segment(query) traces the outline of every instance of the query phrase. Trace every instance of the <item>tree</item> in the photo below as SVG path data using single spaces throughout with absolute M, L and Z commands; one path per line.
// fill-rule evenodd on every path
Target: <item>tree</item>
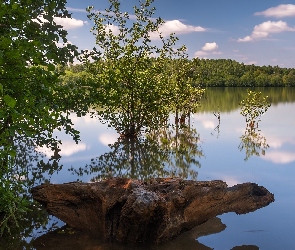
M 30 138 L 36 146 L 46 146 L 56 147 L 57 141 L 52 135 L 54 129 L 63 127 L 67 133 L 71 134 L 78 141 L 78 131 L 74 130 L 65 105 L 63 101 L 67 95 L 69 90 L 58 82 L 59 73 L 55 68 L 57 64 L 64 65 L 72 61 L 77 54 L 75 46 L 67 43 L 66 32 L 63 27 L 55 23 L 56 18 L 69 18 L 70 16 L 65 8 L 66 0 L 5 0 L 0 2 L 0 130 L 0 172 L 1 180 L 0 189 L 1 195 L 0 212 L 1 222 L 0 227 L 3 231 L 10 215 L 15 216 L 21 198 L 19 191 L 22 187 L 15 176 L 11 172 L 15 163 L 16 149 L 23 138 Z M 58 42 L 63 42 L 64 46 L 58 46 Z M 19 138 L 18 143 L 13 139 L 17 136 Z
M 51 137 L 52 131 L 59 126 L 64 126 L 66 130 L 74 135 L 77 132 L 72 130 L 68 117 L 61 112 L 64 111 L 62 101 L 68 90 L 63 88 L 58 82 L 58 78 L 59 74 L 55 71 L 55 65 L 69 63 L 77 53 L 76 47 L 67 43 L 66 35 L 67 33 L 63 28 L 55 23 L 54 18 L 65 18 L 70 16 L 65 9 L 65 1 L 50 0 L 44 1 L 15 0 L 1 2 L 0 7 L 0 31 L 1 35 L 0 46 L 0 77 L 1 81 L 0 88 L 0 105 L 1 109 L 0 116 L 1 123 L 0 134 L 0 139 L 1 145 L 8 145 L 7 138 L 16 134 L 33 137 L 38 145 L 48 143 Z M 62 48 L 57 45 L 61 39 L 66 45 Z
M 120 1 L 116 0 L 110 0 L 110 7 L 103 12 L 92 11 L 93 8 L 89 8 L 89 18 L 94 21 L 93 33 L 96 37 L 97 48 L 90 52 L 86 51 L 84 55 L 86 63 L 90 55 L 95 62 L 88 61 L 88 69 L 97 84 L 93 86 L 92 92 L 95 93 L 96 104 L 103 108 L 98 114 L 102 118 L 107 121 L 121 134 L 125 136 L 133 136 L 138 134 L 144 130 L 151 130 L 163 125 L 167 122 L 168 115 L 174 106 L 175 88 L 175 82 L 169 78 L 169 74 L 171 71 L 171 59 L 175 58 L 178 52 L 174 50 L 177 39 L 172 35 L 166 40 L 158 31 L 159 27 L 165 22 L 160 18 L 154 20 L 153 16 L 155 8 L 151 7 L 153 0 L 139 0 L 139 6 L 133 6 L 135 19 L 133 23 L 128 13 L 122 13 L 120 10 Z M 156 38 L 161 45 L 157 46 L 152 42 L 152 38 Z

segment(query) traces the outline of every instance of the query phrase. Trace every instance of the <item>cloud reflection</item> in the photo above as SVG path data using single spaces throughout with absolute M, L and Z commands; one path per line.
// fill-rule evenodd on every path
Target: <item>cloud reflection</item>
M 59 150 L 60 148 L 59 154 L 62 156 L 70 156 L 80 151 L 85 151 L 87 147 L 85 143 L 81 143 L 77 144 L 73 141 L 63 141 L 62 144 L 59 145 Z M 36 150 L 37 151 L 42 153 L 45 154 L 48 158 L 52 156 L 54 152 L 51 149 L 44 146 L 45 147 L 37 147 Z
M 272 152 L 268 152 L 266 155 L 262 156 L 262 159 L 264 159 L 268 161 L 270 161 L 277 164 L 285 164 L 290 163 L 295 161 L 295 154 L 294 152 L 280 151 L 270 151 Z
M 117 141 L 118 135 L 117 133 L 105 133 L 101 135 L 99 135 L 98 141 L 107 146 L 111 144 L 113 144 Z

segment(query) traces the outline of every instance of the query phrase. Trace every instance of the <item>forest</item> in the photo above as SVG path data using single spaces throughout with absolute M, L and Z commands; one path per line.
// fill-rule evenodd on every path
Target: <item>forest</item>
M 194 58 L 189 61 L 190 65 L 189 74 L 194 80 L 194 86 L 205 87 L 284 87 L 295 86 L 295 68 L 282 68 L 278 66 L 265 66 L 247 65 L 231 59 L 206 59 Z M 84 72 L 86 71 L 86 65 L 82 64 L 72 64 L 58 69 L 63 71 L 65 74 L 61 79 L 66 82 L 82 77 Z

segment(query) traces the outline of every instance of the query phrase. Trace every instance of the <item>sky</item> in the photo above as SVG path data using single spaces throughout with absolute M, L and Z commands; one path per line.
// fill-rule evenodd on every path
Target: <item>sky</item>
M 295 68 L 295 1 L 274 0 L 175 0 L 155 0 L 153 4 L 156 9 L 154 17 L 156 18 L 161 17 L 166 23 L 159 29 L 166 38 L 173 31 L 179 39 L 178 46 L 184 44 L 187 48 L 187 52 L 190 58 L 198 57 L 208 59 L 231 59 L 246 64 L 252 64 L 260 66 L 266 65 L 277 66 L 287 68 Z M 82 50 L 91 50 L 95 45 L 95 37 L 90 31 L 93 25 L 92 21 L 87 18 L 86 6 L 94 6 L 94 9 L 102 11 L 109 6 L 108 0 L 67 0 L 67 8 L 72 15 L 72 19 L 56 19 L 56 23 L 63 25 L 68 32 L 68 40 Z M 139 1 L 135 0 L 121 0 L 122 12 L 126 11 L 133 15 L 132 7 Z

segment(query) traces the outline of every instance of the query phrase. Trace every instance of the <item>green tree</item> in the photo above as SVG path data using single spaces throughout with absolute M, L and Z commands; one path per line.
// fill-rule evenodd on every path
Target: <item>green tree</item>
M 1 81 L 0 88 L 0 105 L 1 109 L 0 114 L 1 125 L 0 130 L 0 139 L 1 145 L 11 145 L 7 138 L 12 137 L 16 134 L 35 138 L 36 144 L 40 145 L 48 142 L 51 138 L 52 133 L 55 128 L 62 126 L 73 135 L 77 132 L 72 130 L 67 114 L 61 112 L 65 110 L 62 101 L 68 90 L 58 83 L 58 78 L 59 74 L 55 71 L 55 65 L 60 64 L 65 64 L 73 60 L 74 55 L 77 54 L 76 47 L 70 44 L 63 47 L 58 47 L 58 42 L 68 43 L 66 37 L 67 33 L 63 28 L 55 23 L 54 18 L 61 18 L 70 17 L 65 8 L 66 1 L 50 0 L 45 1 L 17 0 L 3 1 L 0 4 L 0 77 Z
M 56 18 L 69 18 L 70 16 L 65 8 L 66 0 L 5 0 L 0 2 L 0 174 L 1 182 L 0 186 L 1 194 L 0 212 L 1 222 L 0 227 L 3 232 L 8 218 L 15 218 L 16 210 L 21 211 L 19 207 L 23 198 L 20 194 L 24 188 L 15 175 L 10 174 L 15 163 L 15 158 L 19 141 L 14 140 L 16 136 L 20 138 L 31 138 L 35 146 L 47 145 L 55 148 L 58 142 L 52 136 L 54 129 L 62 127 L 78 141 L 78 131 L 74 130 L 63 101 L 70 90 L 58 82 L 59 73 L 55 69 L 57 64 L 64 65 L 72 61 L 77 54 L 75 46 L 67 43 L 66 32 L 63 27 L 55 23 Z M 64 46 L 58 46 L 58 42 L 63 42 Z
M 286 86 L 295 86 L 295 70 L 289 70 L 291 71 L 287 74 L 283 76 L 283 82 L 285 85 Z
M 155 8 L 150 6 L 154 0 L 140 0 L 139 5 L 133 7 L 135 19 L 133 23 L 128 13 L 122 13 L 120 10 L 120 1 L 116 0 L 110 0 L 110 7 L 103 12 L 92 11 L 92 8 L 87 9 L 90 13 L 88 17 L 94 21 L 93 33 L 96 37 L 96 41 L 97 47 L 92 52 L 86 51 L 84 57 L 86 62 L 90 55 L 94 61 L 88 63 L 88 69 L 92 76 L 95 80 L 96 84 L 91 92 L 95 94 L 96 103 L 104 109 L 98 114 L 121 134 L 125 136 L 133 136 L 138 134 L 143 130 L 151 130 L 163 125 L 167 122 L 168 115 L 175 105 L 175 79 L 170 79 L 169 74 L 173 65 L 171 65 L 171 60 L 177 58 L 181 49 L 175 51 L 173 47 L 176 43 L 177 39 L 172 34 L 168 39 L 164 39 L 158 31 L 159 27 L 165 22 L 160 18 L 155 20 L 153 16 Z M 156 38 L 161 45 L 157 46 L 152 42 L 152 38 Z

